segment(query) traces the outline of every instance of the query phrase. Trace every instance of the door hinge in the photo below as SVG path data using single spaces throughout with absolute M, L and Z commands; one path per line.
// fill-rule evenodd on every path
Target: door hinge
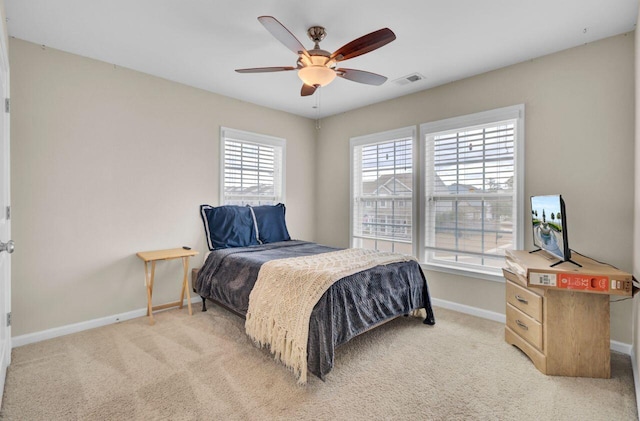
M 8 206 L 6 208 L 6 219 L 9 220 L 11 216 L 11 208 L 12 207 Z
M 11 325 L 11 317 L 12 313 L 10 312 L 8 313 L 7 314 L 7 327 L 10 327 Z
M 10 98 L 5 98 L 5 111 L 6 113 L 10 113 Z

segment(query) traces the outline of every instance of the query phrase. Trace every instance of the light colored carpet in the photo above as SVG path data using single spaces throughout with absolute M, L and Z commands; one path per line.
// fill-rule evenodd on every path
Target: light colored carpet
M 306 387 L 297 386 L 293 375 L 262 350 L 255 348 L 244 334 L 243 320 L 211 304 L 207 313 L 196 311 L 190 318 L 184 309 L 155 313 L 156 326 L 149 326 L 145 317 L 13 349 L 13 360 L 8 372 L 0 418 L 14 420 L 183 420 L 350 419 L 476 420 L 636 420 L 637 415 L 631 363 L 628 356 L 612 352 L 612 378 L 608 380 L 546 376 L 537 371 L 525 355 L 504 342 L 502 324 L 436 308 L 437 325 L 430 327 L 413 318 L 399 318 L 362 335 L 338 349 L 334 368 L 324 383 L 312 375 Z

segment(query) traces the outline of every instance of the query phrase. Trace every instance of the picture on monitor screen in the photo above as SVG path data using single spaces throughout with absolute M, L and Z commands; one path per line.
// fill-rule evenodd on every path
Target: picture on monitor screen
M 565 224 L 565 215 L 564 204 L 560 195 L 549 195 L 545 196 L 531 196 L 532 221 L 534 245 L 557 257 L 563 261 L 570 260 L 570 254 L 566 235 Z

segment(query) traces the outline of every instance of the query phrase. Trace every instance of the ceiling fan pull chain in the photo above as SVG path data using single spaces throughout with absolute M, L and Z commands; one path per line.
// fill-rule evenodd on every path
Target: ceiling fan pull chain
M 321 129 L 321 121 L 320 123 L 321 113 L 320 107 L 321 101 L 321 96 L 322 88 L 318 88 L 317 90 L 316 99 L 316 106 L 315 104 L 316 112 L 316 129 L 319 130 Z

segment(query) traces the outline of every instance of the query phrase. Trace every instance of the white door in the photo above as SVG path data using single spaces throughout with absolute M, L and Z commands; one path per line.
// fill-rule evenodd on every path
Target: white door
M 13 250 L 13 244 L 11 240 L 10 207 L 10 153 L 9 130 L 9 112 L 7 98 L 9 98 L 9 70 L 7 42 L 5 35 L 5 20 L 1 18 L 0 29 L 0 166 L 0 404 L 5 381 L 7 368 L 11 360 L 11 328 L 9 323 L 9 317 L 11 310 L 11 261 L 10 254 Z

